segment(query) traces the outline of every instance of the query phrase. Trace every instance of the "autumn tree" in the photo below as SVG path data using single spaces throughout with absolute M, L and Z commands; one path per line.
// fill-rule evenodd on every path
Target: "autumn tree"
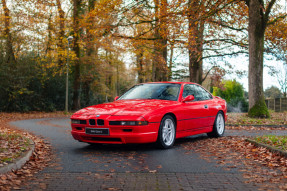
M 139 65 L 139 69 L 141 68 L 144 70 L 144 67 L 141 67 L 143 61 L 140 54 L 143 54 L 144 49 L 143 51 L 142 47 L 150 52 L 149 58 L 152 56 L 151 78 L 152 81 L 167 81 L 169 78 L 168 57 L 167 59 L 168 51 L 168 36 L 169 32 L 168 27 L 169 22 L 168 11 L 172 3 L 165 0 L 154 0 L 152 1 L 139 1 L 141 2 L 134 1 L 123 8 L 124 14 L 120 16 L 122 17 L 116 25 L 117 27 L 121 28 L 125 27 L 125 31 L 131 31 L 129 32 L 135 36 L 124 34 L 123 35 L 119 29 L 118 33 L 113 34 L 115 37 L 129 39 L 136 42 L 133 44 L 137 44 L 138 50 L 136 50 L 137 54 L 137 62 Z M 137 71 L 140 73 L 146 73 L 143 71 Z M 149 71 L 145 74 L 149 75 Z M 153 44 L 153 47 L 150 46 Z
M 190 80 L 190 81 L 195 82 L 200 84 L 206 79 L 203 75 L 203 60 L 205 59 L 235 55 L 243 52 L 240 50 L 236 50 L 232 49 L 230 45 L 235 46 L 241 44 L 239 38 L 234 36 L 233 32 L 226 31 L 227 26 L 223 24 L 229 20 L 230 20 L 230 13 L 232 8 L 234 10 L 237 2 L 236 0 L 202 1 L 189 0 L 186 14 L 188 19 L 188 47 Z
M 153 75 L 152 77 L 153 81 L 167 81 L 168 77 L 167 56 L 167 44 L 168 40 L 167 39 L 168 35 L 167 10 L 168 4 L 167 0 L 154 0 L 155 8 L 155 20 L 154 39 L 155 37 L 154 46 L 154 52 L 153 71 Z
M 231 30 L 237 33 L 244 31 L 247 29 L 244 25 L 244 23 L 248 23 L 248 44 L 246 45 L 240 36 L 244 36 L 244 32 L 242 35 L 238 35 L 237 39 L 230 41 L 233 45 L 237 45 L 243 48 L 243 50 L 248 46 L 249 52 L 249 73 L 248 77 L 249 85 L 249 116 L 256 117 L 269 117 L 269 114 L 266 105 L 264 101 L 263 88 L 263 56 L 264 51 L 268 53 L 268 47 L 264 46 L 266 29 L 270 28 L 274 28 L 274 24 L 275 24 L 285 18 L 287 16 L 282 11 L 282 7 L 277 3 L 276 5 L 276 0 L 267 1 L 251 0 L 247 0 L 245 1 L 239 2 L 232 8 L 225 10 L 230 12 L 229 21 L 219 20 L 213 23 L 220 26 Z M 241 3 L 245 2 L 247 8 Z M 247 22 L 241 22 L 247 19 L 244 18 L 248 18 Z M 237 21 L 232 19 L 239 17 Z M 223 41 L 229 41 L 231 40 L 226 39 Z M 272 38 L 275 39 L 277 35 Z
M 73 94 L 73 104 L 72 109 L 76 110 L 80 109 L 80 66 L 81 60 L 80 62 L 81 57 L 80 52 L 80 15 L 82 7 L 82 0 L 73 0 L 73 15 L 72 36 L 74 37 L 73 42 L 73 51 L 74 51 L 76 55 L 76 59 L 74 61 L 74 71 Z
M 59 24 L 59 29 L 57 33 L 57 41 L 58 51 L 57 49 L 58 55 L 58 63 L 59 67 L 63 67 L 64 63 L 66 59 L 65 58 L 65 13 L 63 9 L 62 8 L 62 4 L 61 0 L 56 0 L 56 5 L 58 13 L 58 18 L 57 20 Z
M 193 82 L 201 84 L 202 82 L 202 75 L 203 69 L 202 65 L 203 47 L 204 29 L 205 25 L 205 20 L 200 18 L 203 10 L 204 5 L 204 2 L 200 1 L 193 0 L 189 0 L 188 5 L 188 14 L 187 12 L 188 18 L 188 45 L 189 61 L 189 65 L 190 81 Z
M 286 15 L 281 15 L 275 18 L 271 15 L 271 11 L 275 4 L 277 0 L 272 0 L 267 3 L 263 1 L 259 0 L 246 0 L 246 3 L 249 9 L 249 23 L 248 27 L 249 45 L 249 73 L 248 77 L 249 87 L 249 110 L 248 115 L 252 117 L 270 117 L 267 107 L 264 100 L 263 85 L 263 65 L 264 43 L 264 39 L 266 28 L 270 25 L 275 23 L 278 19 L 286 17 Z
M 14 55 L 13 44 L 11 30 L 10 31 L 11 25 L 11 20 L 10 11 L 7 6 L 6 1 L 7 0 L 2 0 L 2 7 L 4 14 L 4 25 L 5 23 L 4 31 L 4 35 L 6 39 L 6 63 L 12 66 L 16 64 L 15 53 Z
M 62 107 L 61 102 L 64 95 L 63 90 L 67 58 L 67 36 L 73 36 L 74 38 L 69 55 L 70 64 L 69 73 L 72 89 L 71 93 L 73 109 L 78 109 L 83 106 L 112 100 L 114 96 L 119 95 L 130 86 L 138 82 L 172 80 L 170 79 L 185 80 L 201 83 L 206 79 L 211 79 L 212 83 L 217 84 L 222 74 L 218 68 L 225 68 L 216 64 L 217 59 L 221 58 L 226 60 L 224 56 L 234 55 L 245 52 L 248 48 L 247 34 L 248 14 L 248 8 L 243 1 L 231 0 L 206 1 L 184 0 L 169 1 L 165 0 L 136 1 L 114 0 L 108 1 L 86 0 L 59 0 L 47 1 L 29 0 L 25 1 L 17 0 L 2 0 L 1 5 L 1 42 L 0 47 L 2 51 L 0 57 L 2 70 L 0 84 L 1 91 L 6 92 L 12 106 L 13 100 L 18 100 L 28 110 L 32 108 L 39 110 L 43 108 L 50 110 Z M 271 42 L 276 47 L 283 47 L 284 43 L 283 32 L 279 33 L 275 28 L 284 28 L 275 21 L 281 21 L 284 15 L 278 15 L 270 11 L 267 23 L 268 29 L 266 38 L 268 42 L 266 53 Z M 40 103 L 35 107 L 27 102 L 29 96 Z M 268 8 L 259 10 L 267 16 Z M 8 71 L 9 67 L 15 67 L 10 73 L 2 71 Z M 271 6 L 272 0 L 267 5 L 274 8 L 275 4 Z M 23 75 L 18 74 L 20 70 L 24 70 Z M 43 105 L 45 96 L 48 103 Z M 203 62 L 207 63 L 203 69 Z M 35 74 L 30 76 L 29 71 Z

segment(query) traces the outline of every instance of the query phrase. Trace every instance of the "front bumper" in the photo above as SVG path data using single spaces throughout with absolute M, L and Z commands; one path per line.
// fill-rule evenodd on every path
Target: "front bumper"
M 100 126 L 96 125 L 89 125 L 89 119 L 99 119 L 94 116 L 81 116 L 77 117 L 73 116 L 72 119 L 86 120 L 88 122 L 85 124 L 71 124 L 72 129 L 71 133 L 74 139 L 82 142 L 95 143 L 117 144 L 138 143 L 147 143 L 156 142 L 158 136 L 158 132 L 160 123 L 150 123 L 147 125 L 135 126 L 113 125 L 109 125 L 109 121 L 119 120 L 128 121 L 139 120 L 143 120 L 143 117 L 133 116 L 108 116 L 110 115 L 104 116 L 103 115 L 99 118 L 105 120 L 104 125 Z M 109 135 L 96 135 L 86 134 L 85 128 L 109 128 Z

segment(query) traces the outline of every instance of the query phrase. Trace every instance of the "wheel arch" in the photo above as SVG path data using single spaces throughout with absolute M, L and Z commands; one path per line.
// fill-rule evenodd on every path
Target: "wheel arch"
M 167 113 L 162 117 L 162 120 L 165 116 L 170 115 L 174 120 L 175 124 L 175 128 L 177 128 L 177 119 L 175 114 L 171 112 Z
M 223 110 L 220 110 L 216 113 L 218 114 L 220 112 L 223 114 L 224 122 L 226 121 L 226 115 Z

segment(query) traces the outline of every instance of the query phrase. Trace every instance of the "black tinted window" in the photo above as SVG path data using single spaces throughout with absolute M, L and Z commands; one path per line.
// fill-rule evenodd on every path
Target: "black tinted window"
M 185 85 L 183 93 L 183 97 L 185 97 L 189 95 L 193 95 L 195 97 L 195 101 L 199 101 L 204 100 L 212 99 L 212 97 L 206 90 L 201 87 L 197 85 L 191 84 L 187 84 L 189 85 Z

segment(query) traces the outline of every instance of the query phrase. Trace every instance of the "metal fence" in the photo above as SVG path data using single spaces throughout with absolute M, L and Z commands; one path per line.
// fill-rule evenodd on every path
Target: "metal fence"
M 273 110 L 276 112 L 278 112 L 287 111 L 287 98 L 278 98 L 274 99 L 266 99 L 265 101 L 268 108 L 268 109 Z

